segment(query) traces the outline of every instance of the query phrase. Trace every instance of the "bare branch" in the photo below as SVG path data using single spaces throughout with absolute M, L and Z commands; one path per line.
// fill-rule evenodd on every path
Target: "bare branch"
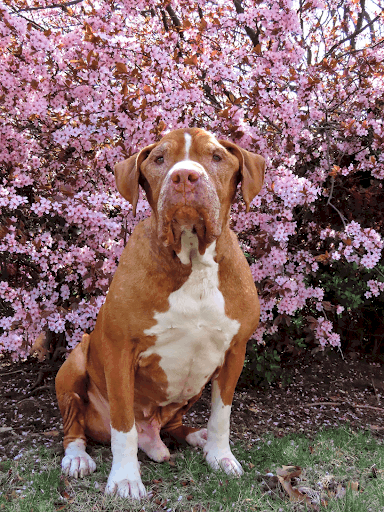
M 361 33 L 367 28 L 371 27 L 377 20 L 381 18 L 384 11 L 383 9 L 382 12 L 378 15 L 372 20 L 359 30 L 355 30 L 355 32 L 349 36 L 343 39 L 337 43 L 333 45 L 329 51 L 325 54 L 324 58 L 326 58 L 330 55 L 331 55 L 334 50 L 339 46 L 344 43 L 354 38 Z
M 214 107 L 220 110 L 222 110 L 223 107 L 214 95 L 211 88 L 208 84 L 204 83 L 203 87 L 204 93 L 206 97 Z
M 370 26 L 371 40 L 374 44 L 376 41 L 376 35 L 372 25 Z M 365 13 L 364 19 L 369 23 L 371 22 L 371 21 L 370 17 L 368 13 Z
M 47 9 L 60 8 L 64 9 L 72 5 L 78 4 L 83 2 L 85 0 L 72 0 L 72 1 L 65 3 L 59 4 L 61 3 L 48 5 L 46 6 L 32 7 L 21 9 L 17 11 L 14 12 L 18 13 L 27 11 L 31 11 L 42 10 Z
M 167 19 L 166 14 L 164 10 L 161 10 L 161 15 L 164 28 L 167 33 L 169 30 L 168 22 Z
M 12 10 L 12 13 L 16 14 L 21 18 L 25 19 L 28 23 L 30 23 L 32 27 L 42 32 L 46 31 L 45 30 L 45 28 L 34 21 L 21 14 L 20 15 L 20 11 L 15 12 L 17 11 Z
M 373 49 L 379 46 L 384 44 L 384 38 L 376 43 L 370 46 L 367 46 L 363 48 L 354 50 L 347 51 L 339 56 L 340 59 L 348 55 L 350 55 L 367 50 L 368 49 Z
M 351 38 L 351 46 L 353 50 L 356 49 L 356 36 L 355 34 L 359 32 L 361 30 L 362 26 L 363 20 L 365 17 L 366 12 L 365 9 L 365 0 L 361 0 L 360 3 L 361 7 L 361 11 L 359 14 L 355 29 L 355 31 Z
M 166 8 L 165 8 L 171 18 L 172 21 L 175 27 L 181 28 L 181 23 L 175 12 L 171 6 L 172 5 L 167 5 Z
M 345 231 L 346 229 L 346 221 L 344 216 L 340 210 L 334 205 L 331 202 L 333 194 L 335 180 L 335 176 L 331 176 L 331 189 L 328 196 L 327 205 L 331 206 L 338 214 L 343 224 L 344 228 Z M 328 172 L 331 172 L 331 168 L 330 149 L 330 142 L 328 130 L 326 128 L 325 132 L 326 140 L 326 155 L 328 167 Z
M 255 47 L 259 44 L 259 33 L 258 29 L 257 32 L 248 26 L 245 26 L 245 30 L 248 36 L 251 40 L 254 47 Z M 240 14 L 244 13 L 244 10 L 241 4 L 241 0 L 234 0 L 234 2 L 235 8 L 237 13 Z

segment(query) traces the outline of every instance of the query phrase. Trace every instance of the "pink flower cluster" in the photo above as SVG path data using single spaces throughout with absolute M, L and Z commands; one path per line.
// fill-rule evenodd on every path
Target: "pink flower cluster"
M 10 0 L 0 8 L 0 248 L 4 257 L 0 295 L 4 307 L 0 323 L 0 350 L 24 357 L 42 330 L 65 334 L 69 349 L 79 341 L 84 331 L 91 331 L 123 249 L 136 223 L 149 214 L 149 205 L 141 195 L 134 220 L 131 206 L 115 191 L 113 165 L 161 137 L 166 130 L 198 125 L 265 157 L 268 164 L 264 187 L 248 214 L 239 195 L 233 207 L 231 222 L 249 259 L 252 274 L 261 292 L 261 322 L 253 338 L 262 343 L 282 328 L 275 323 L 276 317 L 292 318 L 309 310 L 317 317 L 316 338 L 320 346 L 336 345 L 341 341 L 323 312 L 324 291 L 319 261 L 346 261 L 379 273 L 383 244 L 380 223 L 354 218 L 354 205 L 333 204 L 336 189 L 348 188 L 363 175 L 376 180 L 379 191 L 384 174 L 382 100 L 384 52 L 366 36 L 356 41 L 356 51 L 350 52 L 351 41 L 345 41 L 345 27 L 337 15 L 322 25 L 317 10 L 325 8 L 320 0 L 305 2 L 299 11 L 291 1 L 242 2 L 241 13 L 232 0 L 211 3 L 171 2 L 174 17 L 155 0 L 120 1 L 118 10 L 108 1 L 74 4 L 65 10 L 47 4 L 47 9 L 30 10 L 29 3 Z M 384 285 L 373 277 L 364 298 L 372 301 L 380 296 Z M 358 19 L 360 3 L 347 2 L 352 21 Z M 340 3 L 332 2 L 326 7 L 337 12 Z M 371 5 L 370 19 L 375 19 L 375 5 Z M 341 306 L 334 305 L 338 315 L 343 313 Z
M 354 262 L 367 268 L 371 269 L 375 267 L 381 259 L 383 246 L 383 240 L 378 232 L 371 228 L 367 228 L 363 229 L 357 222 L 353 221 L 346 226 L 344 232 L 336 232 L 330 228 L 323 230 L 320 234 L 320 239 L 332 238 L 334 241 L 331 247 L 331 259 L 338 260 L 344 256 L 347 262 Z

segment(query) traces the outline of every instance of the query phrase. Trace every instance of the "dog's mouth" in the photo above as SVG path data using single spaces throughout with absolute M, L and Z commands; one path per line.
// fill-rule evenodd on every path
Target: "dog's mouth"
M 180 207 L 175 207 L 173 211 L 168 211 L 159 224 L 159 236 L 165 246 L 172 248 L 176 254 L 180 253 L 182 249 L 182 242 L 193 246 L 197 245 L 196 248 L 202 256 L 206 249 L 221 233 L 221 228 L 218 221 L 218 215 L 212 215 L 212 211 L 208 212 L 205 208 L 200 208 L 184 205 Z M 184 233 L 188 233 L 188 237 L 182 237 Z

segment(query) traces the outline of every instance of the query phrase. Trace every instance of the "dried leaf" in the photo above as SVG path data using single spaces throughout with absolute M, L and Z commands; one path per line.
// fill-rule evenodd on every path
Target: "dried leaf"
M 353 491 L 358 492 L 359 488 L 359 482 L 357 481 L 350 481 L 352 482 L 348 482 L 348 488 L 349 488 Z
M 126 73 L 128 72 L 127 67 L 124 63 L 118 62 L 115 64 L 117 73 Z
M 301 493 L 298 489 L 292 486 L 291 482 L 291 478 L 298 477 L 300 476 L 302 471 L 300 467 L 296 466 L 283 466 L 282 468 L 278 468 L 276 472 L 279 480 L 282 486 L 287 493 L 291 502 L 305 502 L 307 506 L 313 510 L 318 510 L 317 505 L 313 504 L 311 498 L 306 494 Z
M 196 54 L 191 57 L 184 59 L 184 64 L 188 65 L 192 65 L 197 66 L 198 62 L 198 58 Z
M 44 361 L 48 355 L 49 353 L 49 346 L 44 332 L 42 332 L 36 339 L 30 350 L 30 355 L 35 354 L 40 362 Z
M 340 484 L 338 484 L 337 489 L 335 496 L 335 499 L 340 499 L 345 497 L 346 493 L 346 489 Z
M 298 466 L 282 466 L 282 468 L 278 468 L 276 472 L 277 476 L 282 478 L 286 480 L 286 479 L 290 479 L 294 477 L 298 477 L 301 475 L 302 469 Z

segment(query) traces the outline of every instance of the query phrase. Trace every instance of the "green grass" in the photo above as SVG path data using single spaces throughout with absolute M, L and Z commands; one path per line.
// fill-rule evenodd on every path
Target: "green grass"
M 173 511 L 178 512 L 195 511 L 233 511 L 282 512 L 306 510 L 305 505 L 290 502 L 287 494 L 270 474 L 276 475 L 276 470 L 283 465 L 296 465 L 302 468 L 300 485 L 322 492 L 321 497 L 327 500 L 327 506 L 318 509 L 330 512 L 384 512 L 384 444 L 366 432 L 355 433 L 347 429 L 340 429 L 321 431 L 314 439 L 308 439 L 303 436 L 291 435 L 281 438 L 265 437 L 249 445 L 237 444 L 233 449 L 236 456 L 242 463 L 245 473 L 241 479 L 229 478 L 224 474 L 211 472 L 204 462 L 200 451 L 188 449 L 174 453 L 171 463 L 158 464 L 147 460 L 141 464 L 143 482 L 151 496 L 141 503 L 104 496 L 103 491 L 111 464 L 111 457 L 106 449 L 101 447 L 93 448 L 92 454 L 98 465 L 97 472 L 81 480 L 68 479 L 60 474 L 60 458 L 52 452 L 44 448 L 26 454 L 18 460 L 0 463 L 0 512 L 44 512 L 59 511 L 84 512 Z M 341 497 L 335 497 L 337 491 L 341 492 Z

